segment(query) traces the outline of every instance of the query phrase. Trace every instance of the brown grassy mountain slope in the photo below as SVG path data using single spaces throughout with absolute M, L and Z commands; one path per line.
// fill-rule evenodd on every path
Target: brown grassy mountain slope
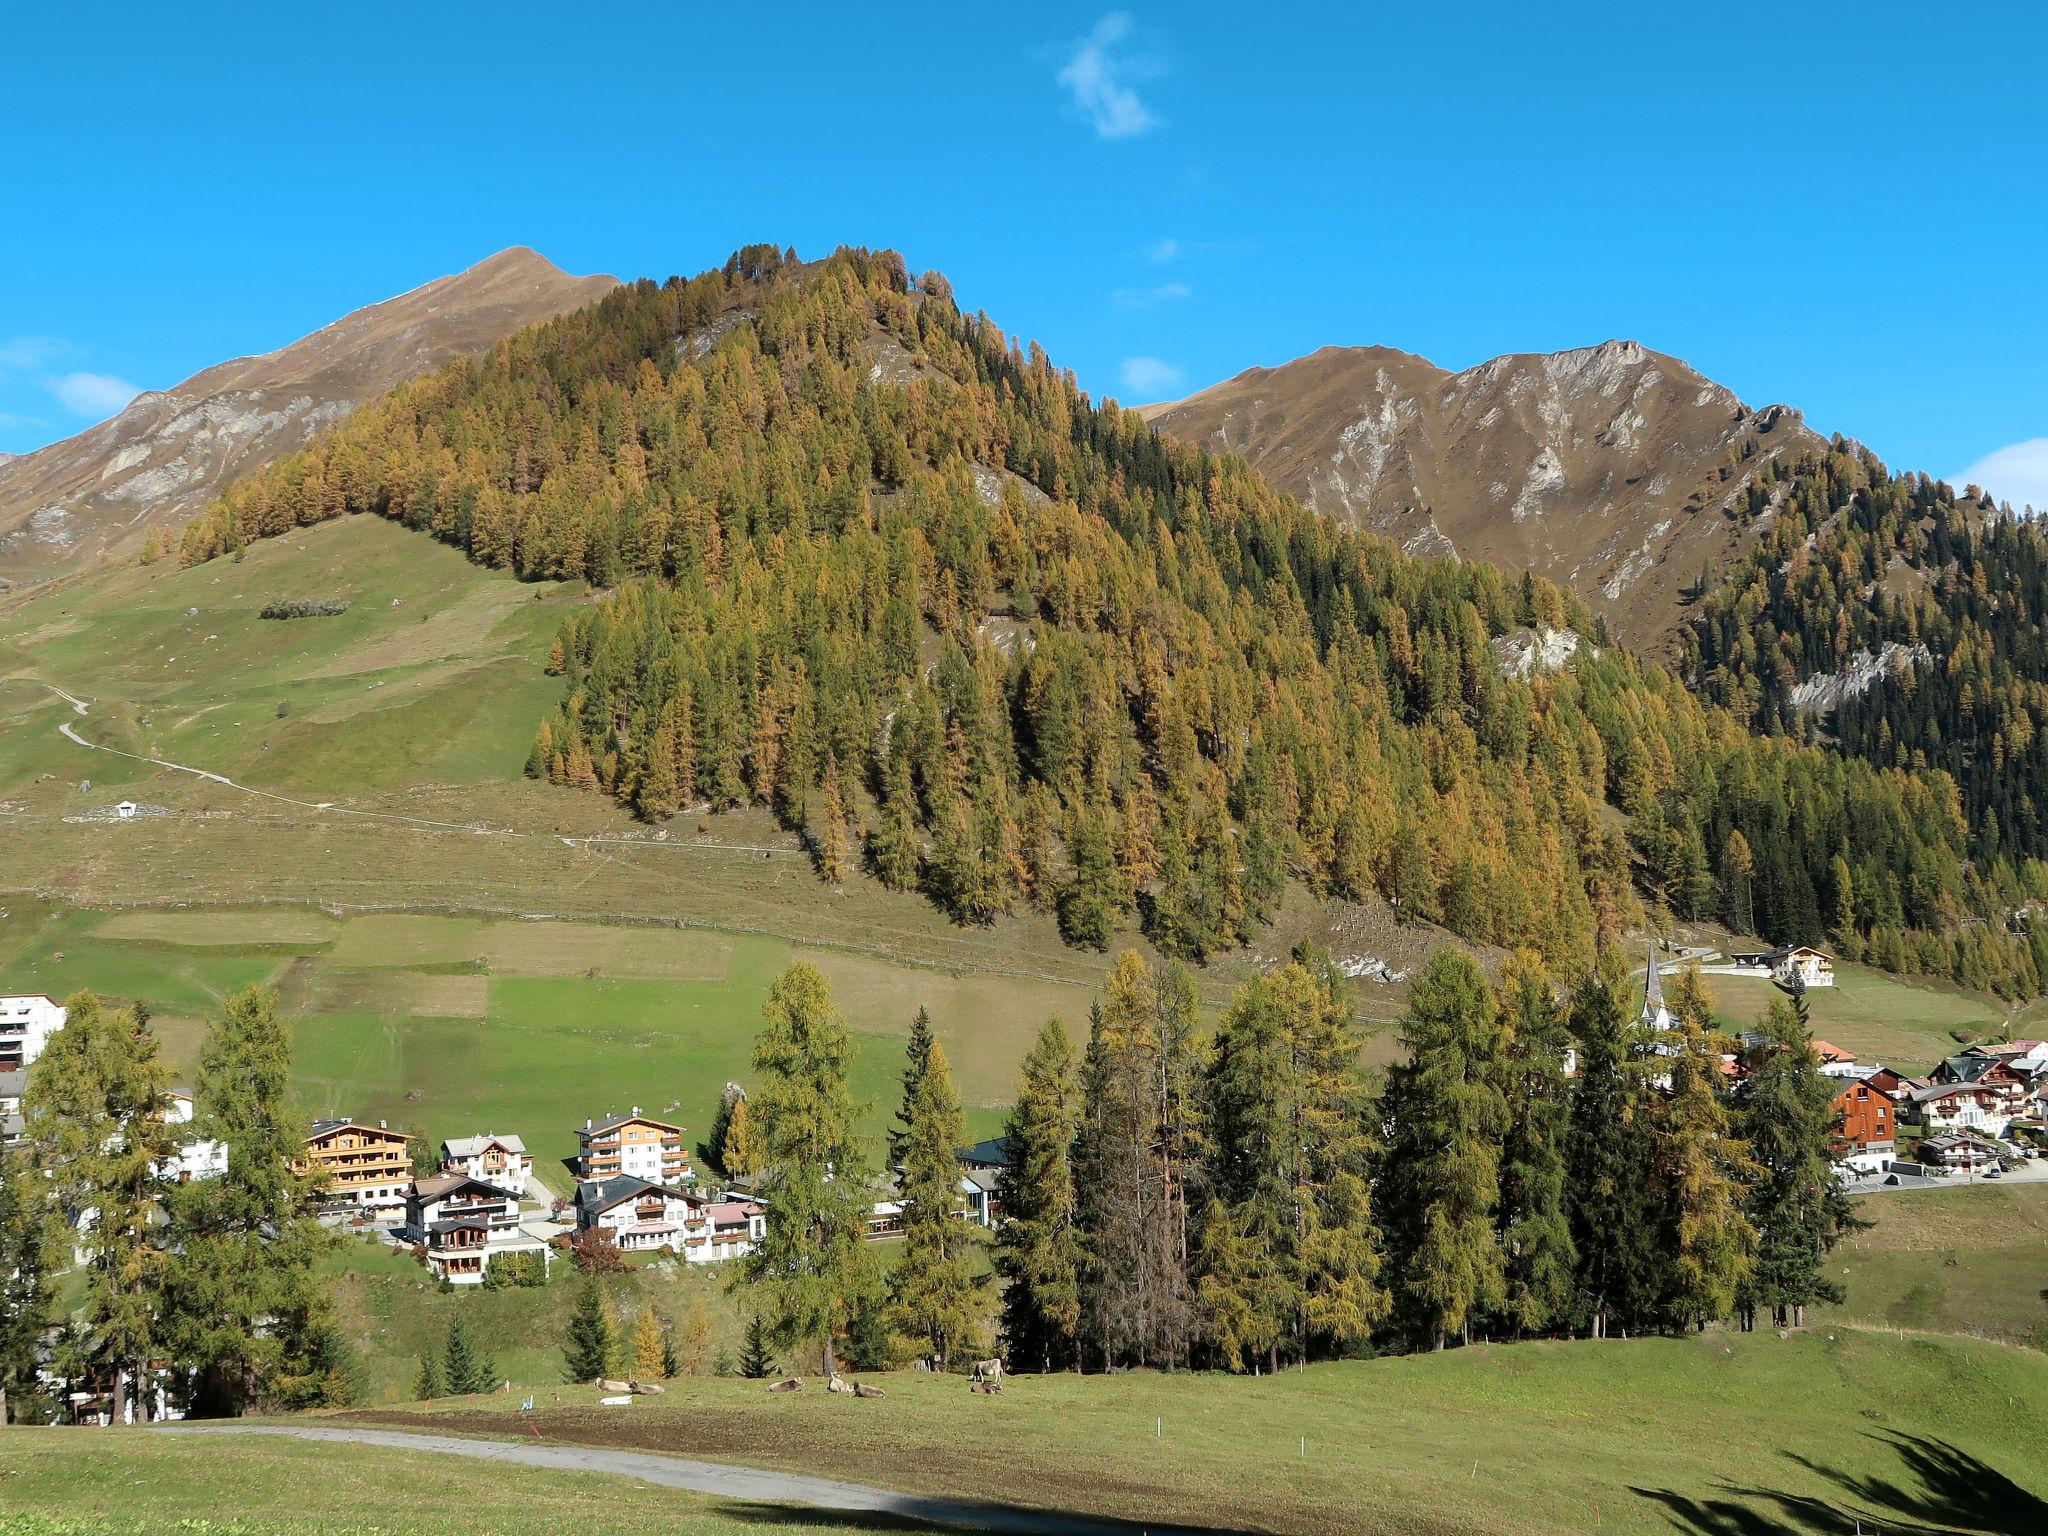
M 1681 361 L 1622 340 L 1559 353 L 1506 355 L 1458 373 L 1390 348 L 1326 348 L 1276 368 L 1254 368 L 1182 401 L 1145 408 L 1145 416 L 1164 431 L 1212 450 L 1241 453 L 1268 478 L 1328 515 L 1391 538 L 1419 554 L 1446 553 L 1540 573 L 1583 594 L 1624 642 L 1653 646 L 1679 621 L 1684 595 L 1703 570 L 1730 558 L 1744 537 L 1721 510 L 1766 459 L 1794 456 L 1822 442 L 1793 411 L 1777 405 L 1756 412 Z
M 478 352 L 522 327 L 593 301 L 616 284 L 610 276 L 571 277 L 532 250 L 514 246 L 468 269 L 357 311 L 275 352 L 218 363 L 168 391 L 143 393 L 111 419 L 36 452 L 0 461 L 0 584 L 40 579 L 107 553 L 138 546 L 150 525 L 172 527 L 194 516 L 228 482 L 303 444 L 320 430 L 391 388 L 459 353 Z

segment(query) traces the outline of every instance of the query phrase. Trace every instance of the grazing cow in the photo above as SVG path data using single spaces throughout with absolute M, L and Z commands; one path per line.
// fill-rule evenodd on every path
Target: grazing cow
M 1000 1358 L 975 1361 L 971 1379 L 973 1383 L 993 1392 L 1001 1392 L 1004 1367 Z

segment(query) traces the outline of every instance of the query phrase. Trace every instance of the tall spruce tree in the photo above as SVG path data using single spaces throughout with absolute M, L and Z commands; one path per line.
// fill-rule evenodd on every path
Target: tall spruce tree
M 1655 1209 L 1646 1175 L 1654 1164 L 1653 1096 L 1622 999 L 1621 961 L 1613 950 L 1603 955 L 1601 967 L 1578 986 L 1569 1017 L 1578 1057 L 1578 1083 L 1572 1098 L 1567 1155 L 1571 1236 L 1576 1257 L 1577 1312 L 1595 1339 L 1648 1325 L 1662 1284 Z
M 1670 1087 L 1660 1104 L 1656 1175 L 1663 1204 L 1664 1246 L 1669 1259 L 1665 1301 L 1674 1322 L 1698 1327 L 1730 1315 L 1754 1265 L 1756 1232 L 1744 1213 L 1748 1181 L 1758 1170 L 1735 1132 L 1725 1095 L 1720 1038 L 1711 1032 L 1711 1004 L 1695 966 L 1688 967 L 1670 993 L 1670 1006 L 1678 1021 L 1676 1054 L 1668 1058 Z
M 1192 1163 L 1198 1062 L 1194 1048 L 1192 990 L 1178 966 L 1159 977 L 1135 951 L 1118 955 L 1094 1011 L 1083 1077 L 1083 1117 L 1076 1148 L 1076 1178 L 1087 1259 L 1083 1295 L 1083 1331 L 1105 1363 L 1132 1361 L 1167 1366 L 1184 1363 L 1195 1322 L 1188 1273 L 1189 1237 L 1187 1177 Z
M 0 1427 L 19 1409 L 20 1399 L 38 1391 L 39 1355 L 46 1329 L 51 1325 L 55 1270 L 51 1225 L 57 1214 L 46 1193 L 46 1182 L 37 1174 L 28 1146 L 0 1147 Z
M 778 1347 L 818 1349 L 828 1376 L 835 1368 L 835 1336 L 874 1281 L 864 1243 L 871 1200 L 868 1166 L 855 1134 L 856 1109 L 847 1080 L 853 1044 L 822 975 L 814 966 L 797 962 L 772 985 L 763 1007 L 765 1027 L 757 1039 L 753 1063 L 762 1083 L 752 1101 L 757 1119 L 762 1191 L 767 1209 L 765 1238 L 735 1271 L 734 1284 L 750 1291 L 765 1314 L 768 1336 Z
M 1468 1340 L 1472 1319 L 1500 1308 L 1505 1298 L 1502 1255 L 1496 1236 L 1501 1147 L 1508 1131 L 1504 1040 L 1495 996 L 1476 962 L 1465 952 L 1445 947 L 1435 951 L 1412 991 L 1402 1033 L 1412 1058 L 1391 1072 L 1381 1114 L 1389 1129 L 1383 1165 L 1388 1201 L 1381 1206 L 1396 1274 L 1401 1277 L 1400 1301 L 1411 1329 L 1436 1350 L 1453 1334 Z
M 286 1100 L 293 1056 L 290 1029 L 277 1015 L 275 991 L 253 985 L 230 995 L 202 1045 L 194 1088 L 195 1112 L 190 1134 L 225 1149 L 225 1174 L 176 1187 L 168 1200 L 176 1246 L 166 1276 L 166 1296 L 177 1357 L 201 1374 L 204 1398 L 234 1413 L 247 1413 L 266 1397 L 303 1400 L 322 1368 L 317 1343 L 326 1314 L 326 1293 L 316 1273 L 318 1258 L 333 1242 L 312 1213 L 306 1200 L 310 1181 L 292 1170 L 303 1141 Z M 282 1321 L 306 1318 L 312 1327 L 286 1328 Z
M 461 1314 L 451 1314 L 442 1355 L 442 1376 L 446 1389 L 451 1395 L 464 1396 L 494 1391 L 499 1383 L 495 1362 L 472 1342 Z
M 1523 950 L 1510 963 L 1501 1007 L 1508 1031 L 1508 1134 L 1501 1161 L 1499 1229 L 1505 1264 L 1505 1320 L 1518 1333 L 1536 1332 L 1566 1324 L 1570 1316 L 1576 1256 L 1569 1223 L 1566 1156 L 1571 1114 L 1564 1067 L 1568 1041 L 1548 977 L 1538 956 Z
M 84 1282 L 77 1316 L 87 1363 L 112 1379 L 117 1415 L 130 1405 L 142 1421 L 152 1416 L 155 1396 L 152 1363 L 168 1341 L 162 1328 L 166 1258 L 159 1215 L 168 1184 L 165 1169 L 177 1146 L 167 1118 L 168 1079 L 146 1019 L 132 1010 L 108 1011 L 91 992 L 69 998 L 66 1027 L 52 1036 L 24 1093 L 25 1136 L 60 1208 L 77 1216 Z
M 1078 1364 L 1075 1349 L 1080 1319 L 1081 1239 L 1077 1215 L 1072 1154 L 1081 1116 L 1079 1081 L 1073 1048 L 1062 1020 L 1053 1015 L 1041 1029 L 1022 1066 L 1017 1097 L 1006 1126 L 1008 1161 L 1000 1176 L 998 1193 L 1006 1219 L 996 1232 L 994 1264 L 1004 1283 L 1001 1327 L 1011 1363 L 1028 1362 L 1046 1371 Z
M 1241 988 L 1219 1031 L 1206 1079 L 1209 1196 L 1197 1251 L 1197 1292 L 1209 1341 L 1225 1364 L 1237 1370 L 1259 1362 L 1276 1370 L 1283 1355 L 1303 1359 L 1316 1349 L 1361 1341 L 1386 1311 L 1369 1198 L 1369 1114 L 1357 1068 L 1358 1044 L 1345 1002 L 1327 974 L 1319 976 L 1299 961 Z
M 906 1046 L 905 1066 L 900 1078 L 900 1092 L 896 1117 L 888 1133 L 888 1158 L 891 1167 L 901 1168 L 908 1144 L 914 1130 L 911 1119 L 918 1089 L 927 1070 L 935 1039 L 928 1008 L 920 1006 L 912 1020 Z
M 614 1368 L 619 1348 L 615 1317 L 602 1281 L 593 1275 L 586 1278 L 568 1327 L 564 1348 L 565 1373 L 571 1382 L 587 1383 L 609 1375 Z
M 742 1349 L 737 1366 L 740 1376 L 747 1379 L 765 1379 L 774 1367 L 774 1360 L 767 1336 L 766 1324 L 758 1313 L 749 1318 L 744 1334 Z
M 897 1332 L 917 1342 L 934 1371 L 978 1348 L 981 1331 L 975 1274 L 980 1229 L 962 1219 L 961 1169 L 955 1152 L 965 1138 L 964 1119 L 943 1046 L 929 1037 L 927 1021 L 923 1069 L 906 1087 L 900 1192 L 904 1208 L 903 1240 L 892 1277 L 891 1319 Z
M 1775 999 L 1758 1025 L 1759 1042 L 1748 1051 L 1748 1070 L 1735 1095 L 1739 1126 L 1756 1169 L 1744 1210 L 1757 1233 L 1756 1262 L 1739 1299 L 1747 1328 L 1758 1305 L 1770 1308 L 1776 1323 L 1803 1327 L 1805 1306 L 1814 1301 L 1840 1302 L 1843 1292 L 1826 1274 L 1825 1257 L 1848 1231 L 1867 1224 L 1855 1216 L 1832 1170 L 1833 1146 L 1840 1119 L 1833 1106 L 1841 1082 L 1822 1074 L 1810 1035 L 1793 1005 Z

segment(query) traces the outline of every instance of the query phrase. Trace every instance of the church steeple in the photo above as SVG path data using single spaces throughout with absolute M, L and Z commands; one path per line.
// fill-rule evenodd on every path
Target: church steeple
M 1646 993 L 1641 1022 L 1656 1030 L 1668 1030 L 1675 1026 L 1676 1021 L 1664 1002 L 1658 958 L 1659 943 L 1652 937 L 1648 949 L 1646 971 Z

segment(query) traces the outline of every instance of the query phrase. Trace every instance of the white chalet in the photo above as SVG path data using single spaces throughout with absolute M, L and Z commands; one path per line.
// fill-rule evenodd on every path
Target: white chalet
M 679 1252 L 683 1249 L 686 1228 L 691 1224 L 695 1207 L 705 1204 L 701 1198 L 633 1175 L 622 1174 L 580 1182 L 576 1197 L 576 1224 L 579 1235 L 600 1230 L 610 1233 L 621 1251 L 650 1251 L 667 1247 Z
M 22 1113 L 22 1098 L 26 1085 L 26 1073 L 23 1069 L 0 1070 L 0 1146 L 12 1146 L 20 1141 L 25 1129 Z
M 580 1183 L 576 1199 L 576 1224 L 579 1235 L 595 1231 L 607 1231 L 622 1252 L 669 1250 L 690 1263 L 717 1262 L 751 1253 L 766 1233 L 764 1207 L 752 1199 L 715 1200 L 626 1174 Z
M 44 994 L 0 996 L 0 1072 L 23 1069 L 35 1062 L 47 1044 L 49 1037 L 63 1027 L 67 1016 L 66 1008 Z
M 547 1244 L 521 1228 L 518 1192 L 460 1173 L 413 1181 L 406 1193 L 406 1217 L 400 1235 L 422 1249 L 431 1273 L 454 1284 L 480 1284 L 490 1263 L 509 1254 L 538 1254 L 545 1269 L 550 1260 Z
M 515 1189 L 523 1189 L 533 1170 L 533 1159 L 518 1135 L 480 1135 L 444 1140 L 441 1146 L 441 1165 L 445 1174 L 460 1174 Z
M 177 1152 L 158 1170 L 161 1175 L 180 1183 L 225 1175 L 228 1164 L 227 1144 L 211 1140 L 183 1140 Z M 165 1119 L 170 1126 L 190 1125 L 194 1117 L 194 1102 L 191 1094 L 173 1089 L 167 1095 Z

